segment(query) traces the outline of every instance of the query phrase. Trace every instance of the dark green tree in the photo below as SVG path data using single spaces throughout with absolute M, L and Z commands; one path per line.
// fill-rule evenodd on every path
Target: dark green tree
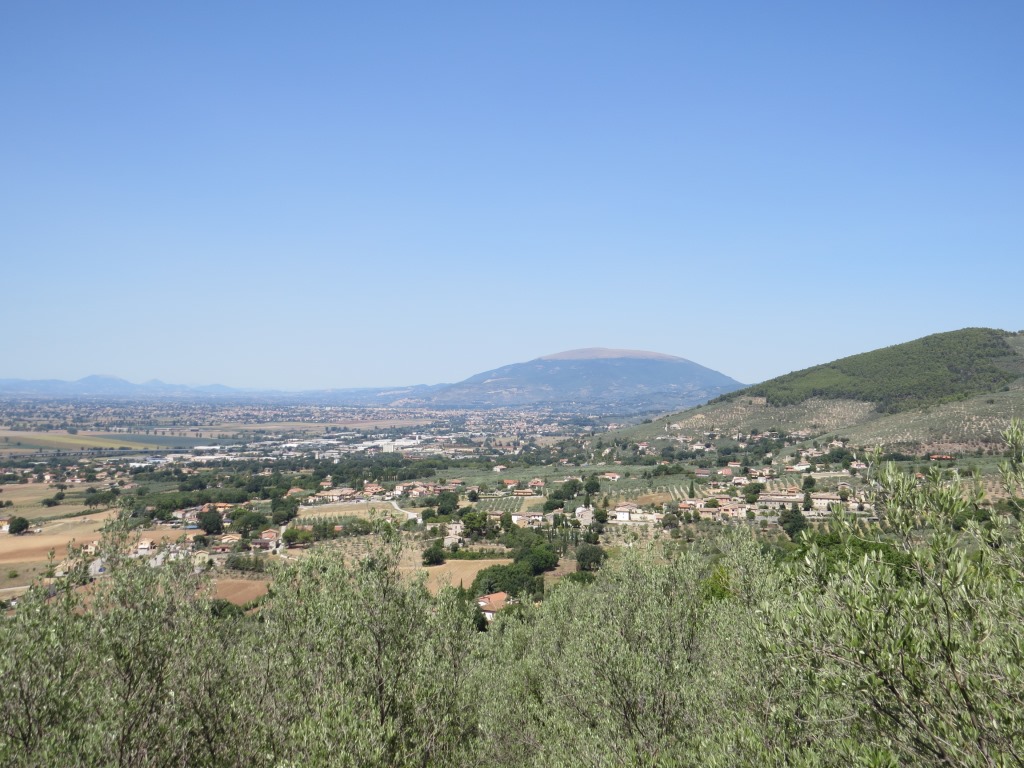
M 452 515 L 458 508 L 459 499 L 458 495 L 450 491 L 442 491 L 437 498 L 437 509 L 438 515 Z
M 802 531 L 808 527 L 807 519 L 799 509 L 791 508 L 782 512 L 778 519 L 779 524 L 787 534 L 791 540 L 795 540 L 800 533 Z
M 604 549 L 598 545 L 583 543 L 576 548 L 577 571 L 594 571 L 600 568 L 606 559 L 607 555 Z
M 424 552 L 422 558 L 423 565 L 427 566 L 431 566 L 444 564 L 445 560 L 445 551 L 442 542 L 439 538 L 433 542 Z
M 223 523 L 220 514 L 212 510 L 199 513 L 198 520 L 199 525 L 208 535 L 217 535 L 223 533 Z

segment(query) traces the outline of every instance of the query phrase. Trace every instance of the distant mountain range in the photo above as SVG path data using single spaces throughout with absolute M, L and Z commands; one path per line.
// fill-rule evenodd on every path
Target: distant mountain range
M 744 386 L 728 376 L 685 359 L 653 352 L 596 348 L 567 351 L 483 372 L 455 384 L 419 385 L 400 387 L 340 389 L 293 392 L 245 390 L 216 385 L 197 387 L 169 384 L 156 380 L 136 384 L 111 376 L 90 376 L 77 381 L 0 379 L 0 397 L 67 398 L 83 397 L 123 399 L 194 398 L 220 398 L 292 400 L 361 406 L 413 406 L 444 408 L 482 408 L 544 406 L 600 409 L 612 413 L 636 413 L 688 408 Z
M 8 395 L 30 397 L 80 397 L 147 398 L 231 395 L 243 391 L 217 384 L 197 387 L 169 384 L 155 379 L 141 384 L 136 384 L 113 376 L 93 375 L 75 381 L 51 380 L 0 379 L 0 395 Z

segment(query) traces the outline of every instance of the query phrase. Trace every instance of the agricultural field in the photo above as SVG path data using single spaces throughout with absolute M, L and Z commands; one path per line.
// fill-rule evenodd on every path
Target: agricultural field
M 447 470 L 438 473 L 438 482 L 454 479 L 462 480 L 466 486 L 484 486 L 494 489 L 504 489 L 504 480 L 513 480 L 524 483 L 536 478 L 544 480 L 548 489 L 561 483 L 569 476 L 579 476 L 585 472 L 593 471 L 592 468 L 555 465 L 545 465 L 528 467 L 512 467 L 499 473 L 486 469 L 461 468 Z
M 411 577 L 426 573 L 426 586 L 433 594 L 437 594 L 443 587 L 462 585 L 467 588 L 471 585 L 477 574 L 485 568 L 495 565 L 507 565 L 513 562 L 510 558 L 500 558 L 481 560 L 450 560 L 442 565 L 427 567 L 421 565 L 422 552 L 416 549 L 410 548 L 403 552 L 401 572 Z
M 14 506 L 4 508 L 1 514 L 22 516 L 33 522 L 82 514 L 95 511 L 85 505 L 86 492 L 87 485 L 69 487 L 65 492 L 65 498 L 58 506 L 48 507 L 42 505 L 44 499 L 53 497 L 59 490 L 45 483 L 9 484 L 0 485 L 0 502 L 12 501 Z
M 164 449 L 191 449 L 197 446 L 207 446 L 217 444 L 231 444 L 239 441 L 224 433 L 204 430 L 174 430 L 169 433 L 150 433 L 88 433 L 99 438 L 120 441 L 122 445 L 126 440 L 142 446 L 147 449 L 159 450 Z
M 51 551 L 56 565 L 67 555 L 69 545 L 73 542 L 82 545 L 99 538 L 101 529 L 113 512 L 101 512 L 53 521 L 43 524 L 41 533 L 33 533 L 14 536 L 0 532 L 0 589 L 26 586 L 34 579 L 43 575 L 47 568 Z M 16 572 L 17 576 L 11 576 L 11 572 Z
M 243 606 L 267 594 L 270 581 L 265 578 L 215 578 L 213 597 L 226 600 L 238 606 Z
M 658 419 L 653 422 L 610 432 L 603 436 L 605 445 L 614 439 L 627 439 L 631 441 L 653 440 L 683 434 L 694 436 L 710 431 L 729 433 L 738 430 L 748 431 L 753 428 L 763 432 L 774 430 L 808 430 L 821 433 L 837 431 L 849 425 L 861 424 L 883 418 L 882 414 L 876 412 L 872 403 L 849 400 L 811 399 L 797 405 L 773 406 L 754 404 L 748 399 L 741 398 L 734 401 L 712 404 Z
M 60 451 L 75 452 L 93 449 L 106 450 L 145 450 L 151 446 L 138 441 L 141 435 L 122 435 L 102 433 L 95 434 L 83 432 L 72 434 L 62 431 L 37 432 L 31 431 L 16 431 L 5 429 L 0 431 L 0 455 L 13 455 L 44 451 Z
M 964 401 L 930 406 L 924 409 L 895 414 L 884 419 L 872 421 L 841 431 L 855 445 L 871 446 L 880 444 L 911 449 L 906 452 L 925 453 L 957 453 L 963 451 L 1002 451 L 1001 433 L 1009 423 L 1009 414 L 1024 414 L 1024 385 L 1016 381 L 1005 391 L 984 394 Z
M 481 498 L 477 505 L 477 510 L 486 513 L 503 513 L 507 512 L 515 514 L 521 510 L 524 499 L 523 497 L 506 496 L 498 498 Z
M 284 421 L 244 423 L 246 422 L 222 422 L 206 429 L 205 432 L 212 434 L 248 433 L 257 432 L 272 434 L 288 432 L 304 432 L 310 434 L 321 435 L 325 430 L 328 424 L 302 421 Z M 175 432 L 185 431 L 183 427 L 175 427 L 170 431 Z
M 295 523 L 300 524 L 310 524 L 316 520 L 339 521 L 343 518 L 357 517 L 367 520 L 385 518 L 396 520 L 401 523 L 408 519 L 406 515 L 395 509 L 389 502 L 340 502 L 306 507 L 300 507 Z

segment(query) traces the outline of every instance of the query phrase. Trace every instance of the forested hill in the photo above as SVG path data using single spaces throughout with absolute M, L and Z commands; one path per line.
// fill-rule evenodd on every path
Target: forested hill
M 935 334 L 913 341 L 848 357 L 785 375 L 720 397 L 716 402 L 725 402 L 741 397 L 765 397 L 770 405 L 794 405 L 812 398 L 857 400 L 875 403 L 879 412 L 893 413 L 999 390 L 1024 374 L 1024 360 L 1007 340 L 1017 335 L 1000 330 L 983 328 L 970 328 Z

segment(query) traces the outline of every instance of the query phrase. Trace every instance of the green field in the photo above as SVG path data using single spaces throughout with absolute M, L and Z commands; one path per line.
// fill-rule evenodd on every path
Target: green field
M 0 452 L 17 453 L 41 449 L 45 450 L 78 451 L 92 449 L 115 450 L 126 448 L 139 450 L 147 448 L 146 444 L 134 442 L 126 436 L 105 436 L 82 433 L 72 435 L 65 432 L 25 432 L 6 430 L 0 430 Z
M 189 449 L 199 445 L 230 444 L 238 441 L 230 440 L 219 441 L 209 438 L 162 435 L 148 435 L 136 433 L 85 433 L 71 434 L 61 431 L 40 432 L 0 430 L 0 454 L 19 454 L 45 451 L 63 451 L 72 452 L 92 450 L 114 451 L 126 449 L 135 451 L 164 450 L 171 448 Z

